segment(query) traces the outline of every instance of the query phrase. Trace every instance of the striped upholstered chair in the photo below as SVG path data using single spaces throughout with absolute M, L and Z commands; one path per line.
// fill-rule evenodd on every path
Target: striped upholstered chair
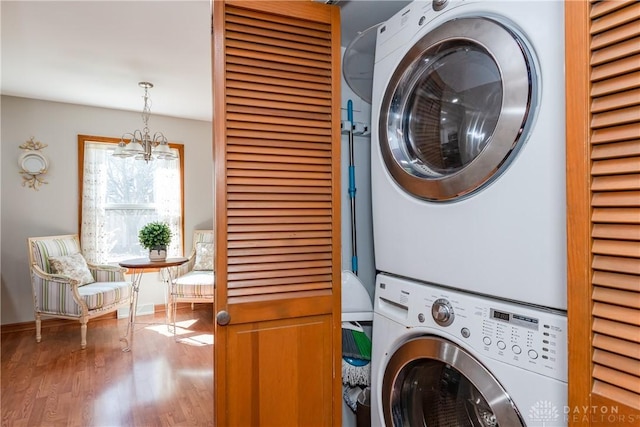
M 130 283 L 125 281 L 124 274 L 126 269 L 114 266 L 88 264 L 82 255 L 78 235 L 61 235 L 57 236 L 28 238 L 30 273 L 33 292 L 36 327 L 36 341 L 41 342 L 41 316 L 74 319 L 79 319 L 81 326 L 81 349 L 86 348 L 87 323 L 89 319 L 114 311 L 118 308 L 129 304 L 132 290 Z
M 195 303 L 214 303 L 214 235 L 213 230 L 194 230 L 193 237 L 193 246 L 187 262 L 176 268 L 172 273 L 173 278 L 169 287 L 169 321 L 175 333 L 175 320 L 178 302 L 190 302 L 192 310 Z

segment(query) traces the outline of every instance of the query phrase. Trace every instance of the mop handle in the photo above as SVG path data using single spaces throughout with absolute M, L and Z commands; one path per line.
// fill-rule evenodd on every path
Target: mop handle
M 352 271 L 357 275 L 358 271 L 357 248 L 356 223 L 356 214 L 355 197 L 356 193 L 355 176 L 353 133 L 353 105 L 352 100 L 348 100 L 347 104 L 348 122 L 351 127 L 348 134 L 349 138 L 349 153 L 350 157 L 349 162 L 349 189 L 348 189 L 351 205 L 351 217 L 352 239 Z

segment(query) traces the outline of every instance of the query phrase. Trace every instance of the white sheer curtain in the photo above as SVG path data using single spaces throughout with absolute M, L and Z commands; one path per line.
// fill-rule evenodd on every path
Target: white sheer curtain
M 154 199 L 155 197 L 158 220 L 168 224 L 172 232 L 172 238 L 169 246 L 167 250 L 168 255 L 175 256 L 182 254 L 182 219 L 181 214 L 182 208 L 181 203 L 180 180 L 179 159 L 174 160 L 163 160 L 168 166 L 163 168 L 156 168 L 154 179 Z
M 112 263 L 128 258 L 145 257 L 148 253 L 146 249 L 140 247 L 137 236 L 139 229 L 147 223 L 157 221 L 167 222 L 172 230 L 172 239 L 167 251 L 169 257 L 182 256 L 182 206 L 180 160 L 154 160 L 148 163 L 132 158 L 119 158 L 111 156 L 116 144 L 101 142 L 88 142 L 84 144 L 81 239 L 83 250 L 88 261 L 98 263 Z M 179 155 L 178 150 L 174 150 L 175 155 Z
M 106 228 L 106 214 L 105 210 L 107 193 L 107 179 L 108 157 L 111 157 L 111 152 L 107 150 L 111 144 L 85 143 L 82 199 L 81 245 L 87 261 L 95 263 L 108 263 L 108 248 L 109 232 Z

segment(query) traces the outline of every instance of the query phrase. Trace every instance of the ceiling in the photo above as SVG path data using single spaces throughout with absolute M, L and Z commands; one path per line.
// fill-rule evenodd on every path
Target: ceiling
M 211 120 L 210 0 L 165 1 L 161 0 L 127 1 L 115 0 L 93 1 L 48 1 L 2 0 L 0 4 L 1 26 L 1 94 L 6 95 L 134 111 L 141 111 L 143 90 L 137 85 L 141 80 L 155 84 L 149 93 L 152 103 L 151 112 L 156 114 L 207 121 Z M 341 8 L 342 36 L 341 45 L 346 46 L 361 31 L 386 19 L 410 2 L 402 0 L 338 0 L 337 5 Z

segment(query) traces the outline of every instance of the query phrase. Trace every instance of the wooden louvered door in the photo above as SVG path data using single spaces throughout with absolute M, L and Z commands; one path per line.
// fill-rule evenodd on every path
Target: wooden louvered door
M 568 199 L 569 375 L 569 407 L 565 412 L 571 425 L 640 425 L 640 2 L 628 1 L 566 1 L 567 53 L 567 189 Z
M 323 426 L 341 425 L 340 234 L 340 24 L 338 7 L 307 1 L 213 1 L 213 59 L 216 259 L 215 396 L 216 426 Z

